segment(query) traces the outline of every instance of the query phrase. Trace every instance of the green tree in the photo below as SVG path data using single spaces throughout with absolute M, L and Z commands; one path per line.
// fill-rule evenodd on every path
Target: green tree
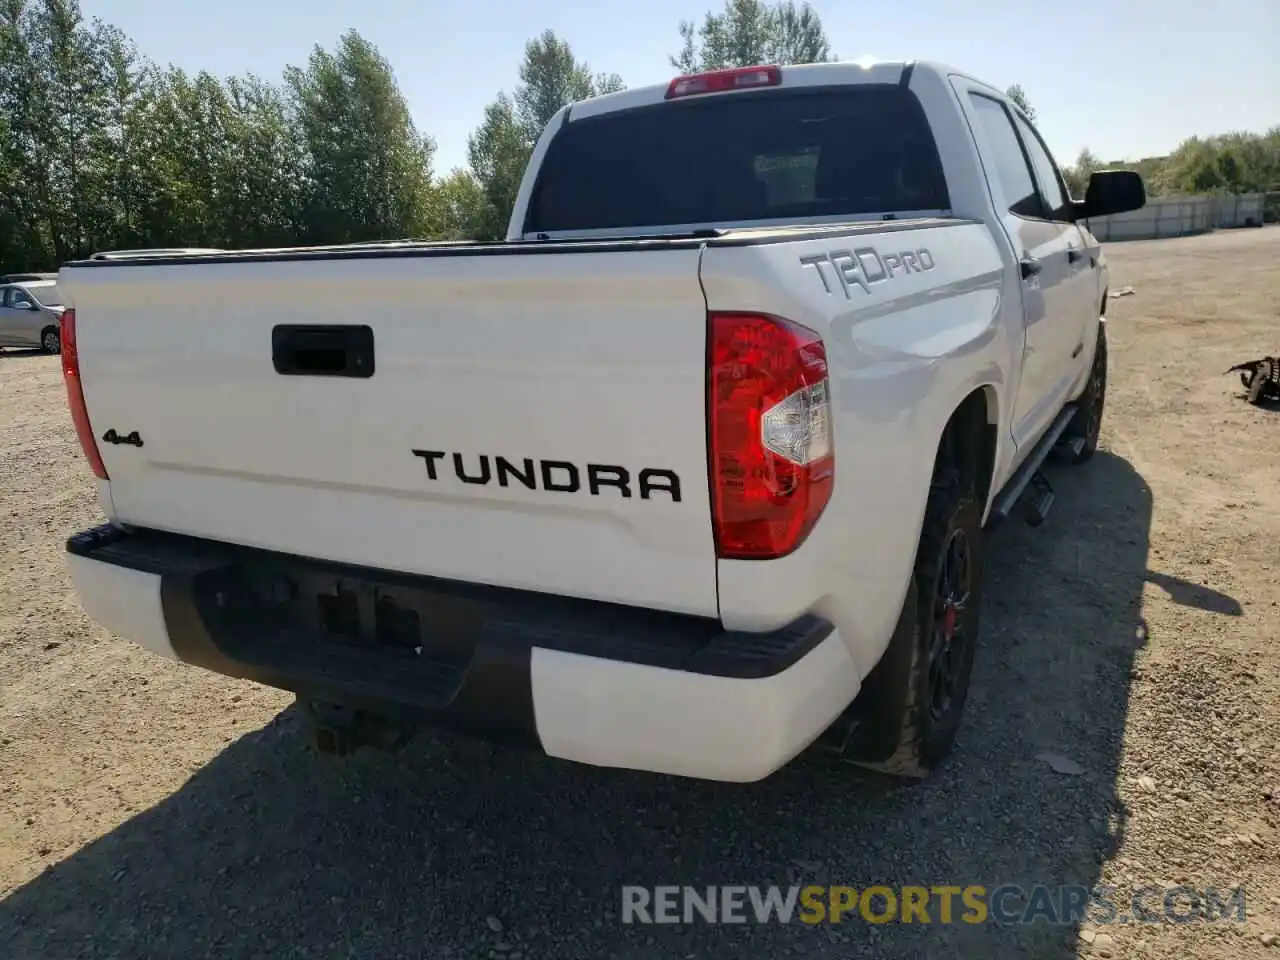
M 22 219 L 17 201 L 20 184 L 18 171 L 15 165 L 14 151 L 10 148 L 13 140 L 13 133 L 9 121 L 0 114 L 0 272 L 4 272 L 8 266 L 19 262 L 19 252 L 23 246 Z
M 47 208 L 51 200 L 51 188 L 44 165 L 36 157 L 45 146 L 45 134 L 37 106 L 39 80 L 30 47 L 33 13 L 23 0 L 1 0 L 0 5 L 0 134 L 0 223 L 0 268 L 47 267 L 54 261 Z
M 145 246 L 149 241 L 144 228 L 142 211 L 148 197 L 161 188 L 156 179 L 156 167 L 151 161 L 156 145 L 150 136 L 157 75 L 155 68 L 141 57 L 133 43 L 119 29 L 104 25 L 99 27 L 96 39 L 102 49 L 106 105 L 104 125 L 94 146 L 106 159 L 109 189 L 107 242 L 113 247 Z
M 304 69 L 288 68 L 283 84 L 248 76 L 227 79 L 152 66 L 121 31 L 100 22 L 85 23 L 77 0 L 0 0 L 0 269 L 56 268 L 61 261 L 108 247 L 191 245 L 238 246 L 359 240 L 424 235 L 448 221 L 431 182 L 432 140 L 418 135 L 386 61 L 356 33 L 345 35 L 331 54 L 318 48 Z
M 798 7 L 789 0 L 774 6 L 773 46 L 770 55 L 770 61 L 782 64 L 799 64 L 832 61 L 831 46 L 816 12 L 806 3 Z
M 700 27 L 688 20 L 678 26 L 682 41 L 681 52 L 669 58 L 672 66 L 684 73 L 769 63 L 788 64 L 823 62 L 833 59 L 830 44 L 818 15 L 806 2 L 798 6 L 791 0 L 782 0 L 771 5 L 755 0 L 728 0 L 720 13 L 707 12 Z
M 1236 132 L 1217 136 L 1188 138 L 1166 157 L 1153 157 L 1131 162 L 1110 163 L 1104 166 L 1132 170 L 1142 175 L 1149 196 L 1266 193 L 1280 189 L 1280 126 L 1262 134 Z M 1073 166 L 1063 172 L 1074 192 L 1087 184 L 1088 175 L 1105 165 L 1094 155 L 1085 149 Z
M 472 174 L 484 198 L 483 207 L 467 215 L 464 220 L 473 226 L 475 239 L 494 240 L 505 235 L 507 224 L 531 149 L 526 126 L 521 123 L 512 99 L 501 93 L 495 102 L 486 107 L 483 121 L 468 141 L 468 157 Z
M 353 242 L 421 236 L 429 221 L 431 164 L 435 144 L 417 132 L 388 62 L 354 30 L 342 36 L 334 53 L 316 46 L 305 68 L 289 67 L 284 78 L 305 150 L 304 175 L 304 231 L 313 242 Z
M 303 233 L 303 175 L 305 159 L 303 140 L 292 121 L 283 91 L 253 76 L 228 79 L 226 87 L 230 109 L 226 141 L 227 156 L 221 168 L 226 207 L 227 243 L 237 246 L 256 246 L 286 244 Z
M 1084 199 L 1090 177 L 1093 173 L 1102 168 L 1102 163 L 1086 146 L 1080 152 L 1074 164 L 1063 169 L 1063 175 L 1072 196 L 1077 199 Z
M 1024 88 L 1018 84 L 1014 84 L 1007 89 L 1006 96 L 1018 106 L 1033 123 L 1036 119 L 1036 112 L 1030 103 Z
M 480 220 L 490 209 L 488 199 L 483 187 L 470 170 L 457 169 L 436 185 L 432 197 L 432 235 L 445 240 L 466 240 L 491 233 L 489 226 Z
M 0 115 L 5 116 L 8 133 L 0 144 L 1 166 L 12 180 L 0 198 L 1 234 L 0 262 L 7 267 L 55 269 L 62 261 L 114 243 L 135 224 L 133 204 L 151 188 L 139 178 L 153 164 L 150 152 L 134 149 L 133 136 L 140 128 L 135 107 L 149 83 L 149 69 L 120 31 L 96 21 L 86 25 L 75 0 L 45 0 L 39 3 L 5 0 L 0 5 Z
M 598 96 L 625 90 L 626 84 L 618 73 L 600 73 L 595 76 L 593 95 Z
M 595 80 L 587 64 L 577 62 L 569 45 L 549 29 L 526 44 L 524 58 L 519 69 L 520 83 L 513 96 L 515 114 L 525 140 L 532 144 L 537 140 L 548 121 L 565 105 L 592 97 L 596 92 Z
M 483 207 L 462 219 L 473 226 L 477 240 L 503 237 L 531 151 L 551 118 L 566 104 L 626 88 L 617 74 L 593 74 L 589 65 L 576 59 L 569 44 L 549 29 L 527 43 L 519 71 L 520 83 L 510 97 L 503 93 L 486 108 L 483 121 L 467 142 L 470 171 L 483 196 Z
M 234 124 L 233 107 L 220 80 L 205 71 L 193 76 L 180 69 L 171 67 L 158 78 L 155 107 L 148 115 L 147 148 L 152 151 L 150 175 L 155 189 L 142 203 L 143 236 L 158 245 L 224 246 L 230 242 L 230 222 L 235 215 L 232 194 L 227 191 L 233 176 L 230 166 L 229 134 Z
M 38 5 L 6 0 L 0 19 L 3 49 L 0 55 L 0 102 L 10 127 L 10 170 L 16 171 L 20 193 L 10 201 L 23 220 L 26 240 L 34 248 L 26 260 L 47 267 L 84 252 L 104 230 L 104 209 L 109 187 L 105 159 L 99 148 L 106 118 L 103 48 L 85 24 L 77 0 L 46 0 Z

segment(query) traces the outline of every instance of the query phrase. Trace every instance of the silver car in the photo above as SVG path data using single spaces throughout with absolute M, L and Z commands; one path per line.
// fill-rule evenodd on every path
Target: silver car
M 48 279 L 7 283 L 0 286 L 0 347 L 38 347 L 51 354 L 59 354 L 61 348 L 59 323 L 63 310 L 56 280 Z

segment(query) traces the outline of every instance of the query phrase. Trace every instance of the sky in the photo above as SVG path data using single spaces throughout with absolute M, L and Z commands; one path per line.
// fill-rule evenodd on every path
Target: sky
M 1166 154 L 1186 137 L 1244 130 L 1260 132 L 1280 123 L 1280 0 L 1023 0 L 913 0 L 903 3 L 812 0 L 839 59 L 926 59 L 942 61 L 996 86 L 1022 85 L 1038 115 L 1038 126 L 1061 165 L 1070 164 L 1086 145 L 1105 162 Z M 525 41 L 550 27 L 595 71 L 619 73 L 630 87 L 667 82 L 674 73 L 667 58 L 679 48 L 678 24 L 682 19 L 701 20 L 712 0 L 265 0 L 81 0 L 84 14 L 119 26 L 153 62 L 226 75 L 250 72 L 277 81 L 287 64 L 303 64 L 316 43 L 330 48 L 344 31 L 354 27 L 389 60 L 419 129 L 437 141 L 436 172 L 466 164 L 466 139 L 496 94 L 514 88 Z

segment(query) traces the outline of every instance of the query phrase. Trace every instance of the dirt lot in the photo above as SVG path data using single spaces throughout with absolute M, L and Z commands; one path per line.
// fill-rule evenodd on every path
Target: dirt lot
M 802 761 L 761 785 L 735 787 L 576 767 L 469 743 L 420 735 L 400 756 L 370 754 L 343 761 L 313 755 L 288 696 L 151 657 L 88 623 L 73 600 L 61 558 L 65 536 L 100 520 L 67 415 L 57 359 L 11 351 L 0 357 L 0 957 L 14 958 L 189 956 L 369 958 L 959 957 L 1280 958 L 1280 817 L 1280 411 L 1250 408 L 1223 370 L 1232 362 L 1280 349 L 1280 228 L 1110 247 L 1114 290 L 1131 283 L 1136 295 L 1111 301 L 1112 378 L 1101 454 L 1083 470 L 1055 469 L 1059 505 L 1041 530 L 1009 524 L 993 539 L 976 682 L 957 754 L 936 779 L 905 790 L 871 775 Z M 1123 914 L 1132 891 L 1145 885 L 1247 888 L 1247 922 L 906 926 L 635 927 L 619 924 L 620 885 L 797 882 L 841 884 L 1112 884 Z M 1041 754 L 1064 754 L 1082 773 L 1055 773 Z

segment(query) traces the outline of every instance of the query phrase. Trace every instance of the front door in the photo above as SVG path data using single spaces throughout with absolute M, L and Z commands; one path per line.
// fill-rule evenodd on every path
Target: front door
M 12 307 L 11 302 L 17 288 L 8 286 L 0 287 L 0 345 L 7 346 L 12 346 L 24 343 L 19 334 L 22 311 Z
M 1032 123 L 1020 113 L 1015 113 L 1015 122 L 1032 167 L 1047 219 L 1064 229 L 1066 238 L 1065 263 L 1069 310 L 1058 325 L 1062 336 L 1056 348 L 1060 391 L 1067 391 L 1078 381 L 1081 368 L 1089 353 L 1085 340 L 1100 312 L 1100 291 L 1096 267 L 1098 250 L 1091 237 L 1075 223 L 1068 191 L 1060 170 Z
M 1038 187 L 1032 164 L 1015 124 L 1015 114 L 1003 100 L 973 89 L 967 95 L 992 197 L 1018 261 L 1024 314 L 1025 339 L 1021 373 L 1016 389 L 1012 430 L 1015 444 L 1025 451 L 1048 427 L 1072 384 L 1069 341 L 1078 335 L 1079 308 L 1072 284 L 1075 255 L 1082 246 L 1081 235 L 1074 223 L 1055 218 Z
M 4 296 L 0 303 L 0 341 L 12 346 L 40 346 L 41 331 L 46 327 L 57 322 L 51 320 L 48 313 L 38 306 L 29 291 L 19 286 L 4 287 Z

